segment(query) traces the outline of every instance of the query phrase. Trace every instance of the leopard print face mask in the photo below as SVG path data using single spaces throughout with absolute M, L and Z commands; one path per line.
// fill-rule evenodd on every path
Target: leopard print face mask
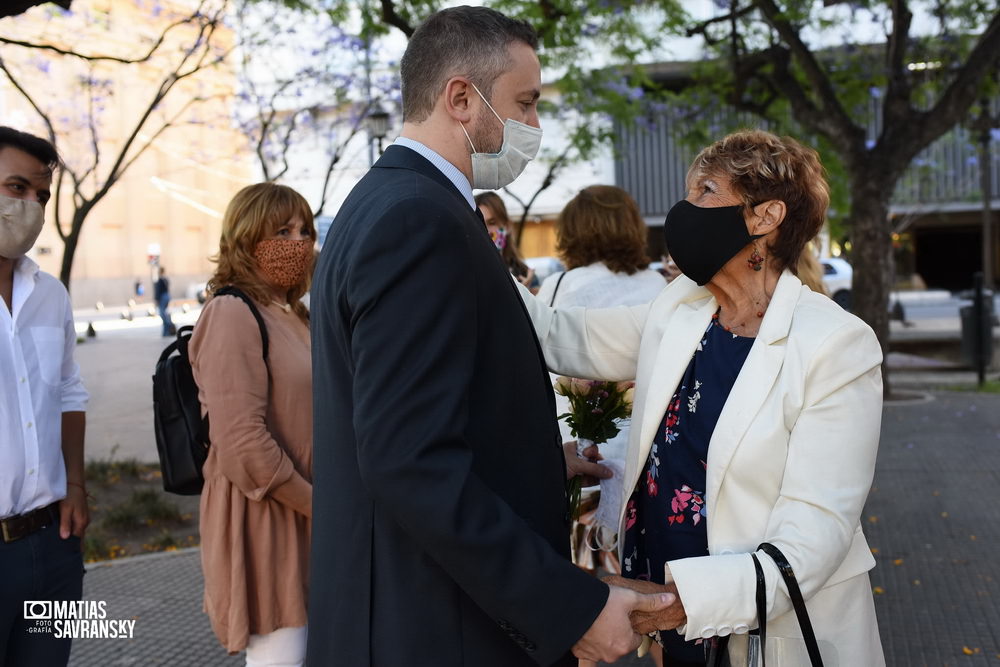
M 302 283 L 306 277 L 313 251 L 313 241 L 309 239 L 299 240 L 277 239 L 267 239 L 258 243 L 255 249 L 254 254 L 261 271 L 266 280 L 276 286 L 287 289 Z

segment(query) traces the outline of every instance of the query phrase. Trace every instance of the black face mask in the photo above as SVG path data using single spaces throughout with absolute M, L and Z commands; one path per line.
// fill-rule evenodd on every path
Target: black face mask
M 699 207 L 685 200 L 681 200 L 671 208 L 666 217 L 664 225 L 665 240 L 669 254 L 680 270 L 699 285 L 706 285 L 721 268 L 741 250 L 754 240 L 764 235 L 749 235 L 743 213 L 744 207 L 740 205 L 714 208 Z

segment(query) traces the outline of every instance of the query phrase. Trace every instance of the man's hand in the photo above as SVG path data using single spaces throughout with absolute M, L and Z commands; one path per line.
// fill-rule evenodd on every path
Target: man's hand
M 667 608 L 649 612 L 637 610 L 630 614 L 633 629 L 639 634 L 647 634 L 656 630 L 672 630 L 683 625 L 687 622 L 686 613 L 675 584 L 661 585 L 646 581 L 625 578 L 618 576 L 609 576 L 601 579 L 611 586 L 627 587 L 641 594 L 652 595 L 660 593 L 668 593 L 675 597 L 676 602 Z
M 573 647 L 572 653 L 581 660 L 601 661 L 610 663 L 639 647 L 642 637 L 634 631 L 629 618 L 629 614 L 639 612 L 647 614 L 655 614 L 670 607 L 676 600 L 676 595 L 665 593 L 647 595 L 641 594 L 629 589 L 611 585 L 606 605 L 590 628 Z
M 82 539 L 90 520 L 86 493 L 84 489 L 75 485 L 67 485 L 67 496 L 59 503 L 60 519 L 60 537 L 65 540 L 72 534 Z
M 577 454 L 577 441 L 565 441 L 563 445 L 567 471 L 567 479 L 571 479 L 576 476 L 583 476 L 583 487 L 597 485 L 598 480 L 611 478 L 613 474 L 611 470 L 596 462 L 602 459 L 597 446 L 592 445 L 583 450 L 582 457 Z
M 67 495 L 60 503 L 60 535 L 64 540 L 72 534 L 82 538 L 90 519 L 85 487 L 84 440 L 86 421 L 86 414 L 81 411 L 62 412 L 62 450 L 66 471 Z

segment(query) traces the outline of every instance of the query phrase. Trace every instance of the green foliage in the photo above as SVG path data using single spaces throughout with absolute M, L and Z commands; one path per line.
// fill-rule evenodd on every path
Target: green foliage
M 91 459 L 85 463 L 85 480 L 105 486 L 117 483 L 123 478 L 137 478 L 149 469 L 157 467 L 139 463 L 135 458 L 123 460 L 115 460 L 114 456 L 118 449 L 116 444 L 110 455 L 105 459 Z
M 573 436 L 599 443 L 607 442 L 619 433 L 618 421 L 630 416 L 632 409 L 632 382 L 615 382 L 593 381 L 560 377 L 555 386 L 555 393 L 568 398 L 570 411 L 558 417 L 566 421 Z
M 127 531 L 136 529 L 143 525 L 152 525 L 156 523 L 173 522 L 179 522 L 183 520 L 177 505 L 163 497 L 163 493 L 155 489 L 143 488 L 134 491 L 128 500 L 109 509 L 105 515 L 101 524 L 103 528 L 113 531 Z
M 780 1 L 772 14 L 766 0 L 716 4 L 713 20 L 695 19 L 678 0 L 491 0 L 485 4 L 530 22 L 542 38 L 541 61 L 558 92 L 558 102 L 541 105 L 541 115 L 558 119 L 566 129 L 574 150 L 542 154 L 542 159 L 590 159 L 599 148 L 614 144 L 616 126 L 652 125 L 668 117 L 679 139 L 693 151 L 738 127 L 758 126 L 793 135 L 818 149 L 827 168 L 832 191 L 831 217 L 833 237 L 842 237 L 851 208 L 851 169 L 878 159 L 907 163 L 923 147 L 901 142 L 890 133 L 871 134 L 866 145 L 849 144 L 829 120 L 842 108 L 853 128 L 863 134 L 883 107 L 892 76 L 905 82 L 909 93 L 905 99 L 913 124 L 923 121 L 916 115 L 931 108 L 963 68 L 983 29 L 998 10 L 989 0 L 910 0 L 909 10 L 931 18 L 931 30 L 924 19 L 921 35 L 897 34 L 902 23 L 886 0 L 856 0 L 849 5 L 802 0 Z M 348 14 L 360 10 L 368 30 L 413 29 L 421 19 L 445 4 L 437 0 L 400 0 L 390 3 L 394 16 L 383 13 L 381 2 L 352 0 L 281 0 Z M 669 75 L 657 74 L 657 63 L 673 59 L 663 47 L 677 37 L 701 36 L 704 57 Z M 903 45 L 902 72 L 893 72 L 888 45 L 893 36 Z M 817 111 L 810 116 L 789 102 L 792 88 Z M 997 93 L 997 80 L 988 76 L 978 83 L 984 95 Z M 734 112 L 721 119 L 719 107 L 731 107 Z M 815 59 L 817 72 L 808 73 L 808 59 Z

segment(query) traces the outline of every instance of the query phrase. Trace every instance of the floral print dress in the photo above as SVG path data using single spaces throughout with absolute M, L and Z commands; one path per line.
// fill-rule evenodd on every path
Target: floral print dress
M 623 576 L 663 584 L 664 566 L 670 560 L 708 555 L 706 497 L 706 471 L 710 439 L 724 405 L 754 341 L 728 332 L 713 318 L 669 403 L 636 488 L 627 503 L 625 517 Z M 659 640 L 669 657 L 678 661 L 704 662 L 705 656 L 701 640 L 687 643 L 677 632 L 661 632 Z

